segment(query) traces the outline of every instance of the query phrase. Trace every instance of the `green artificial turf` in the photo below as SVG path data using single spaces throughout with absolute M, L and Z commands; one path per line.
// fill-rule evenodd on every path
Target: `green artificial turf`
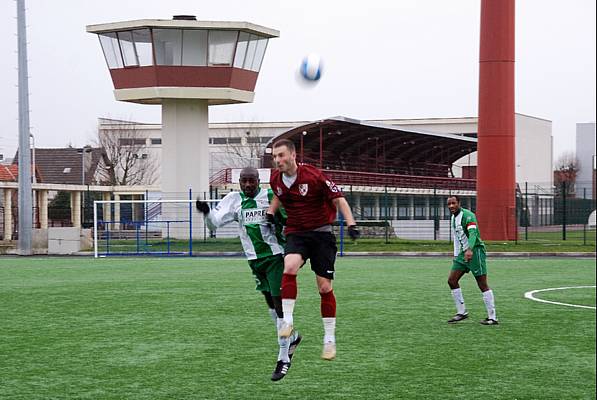
M 276 383 L 269 381 L 278 354 L 275 330 L 261 295 L 255 292 L 249 268 L 243 258 L 0 258 L 0 399 L 466 399 L 595 399 L 595 310 L 535 302 L 523 297 L 526 291 L 555 287 L 595 285 L 595 259 L 489 259 L 489 284 L 494 290 L 500 326 L 482 326 L 477 322 L 486 316 L 482 299 L 472 276 L 463 277 L 462 288 L 471 318 L 454 326 L 445 322 L 455 311 L 446 281 L 451 258 L 339 258 L 335 288 L 338 306 L 337 323 L 338 357 L 331 363 L 320 359 L 322 331 L 314 274 L 306 266 L 299 275 L 299 296 L 295 310 L 295 324 L 304 336 L 287 377 Z M 535 297 L 595 307 L 595 288 L 539 292 Z

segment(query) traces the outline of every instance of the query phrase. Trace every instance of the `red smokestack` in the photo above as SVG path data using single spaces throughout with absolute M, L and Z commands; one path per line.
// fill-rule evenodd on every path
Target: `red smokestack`
M 515 240 L 517 232 L 516 221 L 515 184 L 515 135 L 514 90 L 515 26 L 514 22 L 515 0 L 482 0 L 481 9 L 478 129 L 477 207 L 477 214 L 483 238 L 489 240 Z

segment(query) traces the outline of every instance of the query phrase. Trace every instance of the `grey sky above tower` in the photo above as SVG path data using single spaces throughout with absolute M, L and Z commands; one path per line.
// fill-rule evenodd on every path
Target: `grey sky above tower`
M 253 104 L 210 107 L 210 121 L 255 121 L 308 120 L 340 115 L 363 119 L 477 116 L 480 1 L 476 0 L 449 2 L 438 0 L 389 2 L 374 0 L 366 3 L 349 1 L 258 2 L 226 1 L 199 4 L 191 1 L 119 1 L 86 2 L 27 0 L 28 24 L 31 126 L 38 147 L 87 144 L 94 136 L 98 116 L 150 122 L 160 122 L 160 108 L 115 102 L 109 75 L 96 38 L 85 32 L 85 25 L 109 21 L 148 18 L 168 19 L 177 14 L 194 14 L 201 20 L 250 21 L 280 30 L 280 39 L 270 42 Z M 595 121 L 596 94 L 595 33 L 595 2 L 591 0 L 574 0 L 564 3 L 553 0 L 523 0 L 516 3 L 516 112 L 553 120 L 554 160 L 563 150 L 574 150 L 576 123 Z M 0 76 L 2 81 L 0 151 L 11 158 L 18 144 L 16 7 L 14 2 L 1 2 Z M 306 88 L 298 83 L 296 75 L 302 57 L 311 52 L 319 53 L 325 64 L 324 74 L 318 85 Z

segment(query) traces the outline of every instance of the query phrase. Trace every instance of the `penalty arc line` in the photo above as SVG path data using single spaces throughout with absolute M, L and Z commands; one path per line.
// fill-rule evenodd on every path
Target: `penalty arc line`
M 550 291 L 571 289 L 592 288 L 596 288 L 595 284 L 590 286 L 580 286 L 562 287 L 542 289 L 535 290 L 527 292 L 524 295 L 525 298 L 535 301 L 540 302 L 559 305 L 596 310 L 596 306 L 588 306 L 572 304 L 552 301 L 545 300 L 534 297 L 534 294 L 541 292 Z

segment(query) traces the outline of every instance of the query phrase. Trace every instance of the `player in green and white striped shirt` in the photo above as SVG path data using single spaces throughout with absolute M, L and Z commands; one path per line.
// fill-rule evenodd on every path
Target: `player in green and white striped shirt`
M 468 318 L 468 314 L 459 284 L 460 278 L 469 271 L 473 274 L 482 293 L 488 317 L 480 322 L 484 325 L 498 325 L 495 308 L 493 292 L 487 284 L 487 274 L 485 245 L 481 239 L 475 214 L 469 210 L 461 207 L 459 197 L 454 195 L 447 198 L 447 206 L 451 213 L 451 224 L 454 241 L 454 256 L 452 268 L 448 279 L 448 283 L 451 289 L 457 312 L 448 322 L 455 323 Z
M 206 202 L 197 200 L 197 209 L 205 215 L 206 223 L 211 231 L 233 221 L 238 222 L 240 239 L 247 259 L 257 283 L 256 289 L 262 292 L 270 310 L 270 314 L 276 325 L 276 333 L 283 320 L 282 304 L 280 294 L 281 282 L 284 266 L 283 258 L 285 239 L 282 232 L 282 226 L 278 224 L 272 226 L 266 219 L 266 212 L 273 197 L 272 189 L 264 189 L 260 188 L 259 173 L 255 168 L 248 167 L 241 170 L 239 182 L 241 192 L 232 192 L 226 195 L 212 211 Z M 289 370 L 294 351 L 302 339 L 298 332 L 294 332 L 291 336 L 286 338 L 278 337 L 280 347 L 277 364 L 271 379 L 275 381 L 283 378 Z M 285 221 L 285 213 L 282 209 L 278 215 L 278 221 Z

